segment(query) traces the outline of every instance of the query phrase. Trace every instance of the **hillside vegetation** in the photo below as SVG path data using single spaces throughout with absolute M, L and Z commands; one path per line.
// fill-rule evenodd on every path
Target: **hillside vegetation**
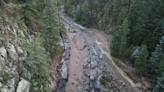
M 59 21 L 57 4 L 57 0 L 23 0 L 0 0 L 0 57 L 0 92 L 52 92 L 56 91 L 57 85 L 59 79 L 60 74 L 57 73 L 56 66 L 55 64 L 59 63 L 61 54 L 63 49 L 62 46 L 62 39 L 60 35 L 64 30 L 60 21 Z

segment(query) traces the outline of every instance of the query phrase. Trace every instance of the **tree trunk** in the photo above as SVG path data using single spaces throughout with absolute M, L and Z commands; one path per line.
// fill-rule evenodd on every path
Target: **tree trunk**
M 127 13 L 129 13 L 130 8 L 131 4 L 131 0 L 129 0 L 128 8 L 127 9 Z

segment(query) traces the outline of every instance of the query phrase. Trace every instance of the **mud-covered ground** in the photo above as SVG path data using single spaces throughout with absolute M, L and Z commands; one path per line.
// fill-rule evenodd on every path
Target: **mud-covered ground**
M 62 17 L 66 30 L 66 31 L 70 45 L 70 61 L 68 65 L 68 81 L 66 84 L 65 91 L 68 92 L 102 92 L 106 91 L 115 92 L 145 92 L 144 90 L 144 86 L 150 86 L 149 83 L 142 83 L 142 79 L 135 75 L 135 69 L 129 67 L 124 64 L 121 65 L 125 68 L 123 70 L 115 64 L 110 54 L 110 46 L 112 38 L 112 35 L 107 35 L 102 31 L 100 31 L 96 29 L 91 29 L 83 27 L 80 25 L 76 23 L 70 18 L 63 13 L 60 16 Z M 105 82 L 105 85 L 102 85 L 101 81 L 102 77 L 107 79 L 109 80 Z M 132 77 L 136 77 L 134 79 L 130 78 L 127 74 L 127 73 L 131 75 Z

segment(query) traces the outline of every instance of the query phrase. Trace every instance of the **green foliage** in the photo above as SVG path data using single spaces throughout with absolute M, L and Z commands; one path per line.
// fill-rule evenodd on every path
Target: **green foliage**
M 164 17 L 163 10 L 163 6 L 160 1 L 156 0 L 157 1 L 151 0 L 147 0 L 149 1 L 143 0 L 136 0 L 132 2 L 129 15 L 128 18 L 130 31 L 128 37 L 128 44 L 130 45 L 132 44 L 136 46 L 138 45 L 139 46 L 142 44 L 146 44 L 148 49 L 149 55 L 154 51 L 156 46 L 159 42 L 159 41 L 164 34 L 164 26 L 163 15 Z
M 158 69 L 156 71 L 158 77 L 161 77 L 163 72 L 164 72 L 164 62 L 161 62 L 159 65 Z
M 44 42 L 44 46 L 46 49 L 50 54 L 51 59 L 52 59 L 56 56 L 60 54 L 61 50 L 60 43 L 59 45 L 60 39 L 59 31 L 60 33 L 60 27 L 59 22 L 60 24 L 58 17 L 58 13 L 56 4 L 56 0 L 55 1 L 51 0 L 47 0 L 45 3 L 45 7 L 43 11 L 43 18 L 44 26 L 43 24 L 44 29 L 43 36 L 44 40 L 43 44 Z
M 147 71 L 149 66 L 148 63 L 148 58 L 149 54 L 148 56 L 147 46 L 146 45 L 142 45 L 142 46 L 138 48 L 139 51 L 137 55 L 136 56 L 135 62 L 135 66 L 137 70 L 137 71 L 139 74 L 143 74 Z
M 77 5 L 76 13 L 75 20 L 77 21 L 81 21 L 81 10 L 80 5 Z
M 113 39 L 111 45 L 111 55 L 115 57 L 121 57 L 126 55 L 127 47 L 127 37 L 126 37 L 129 31 L 128 25 L 128 21 L 129 20 L 125 19 L 122 25 L 118 27 L 118 29 L 113 35 Z
M 65 0 L 65 12 L 69 15 L 76 18 L 78 17 L 73 15 L 76 15 L 76 12 L 73 12 L 77 10 L 77 7 L 78 5 L 81 6 L 81 10 L 84 9 L 83 13 L 82 11 L 81 14 L 81 21 L 77 20 L 78 21 L 82 24 L 86 26 L 92 26 L 97 25 L 98 28 L 105 29 L 105 30 L 108 29 L 114 25 L 115 27 L 118 17 L 119 13 L 123 10 L 121 9 L 125 10 L 128 6 L 129 0 L 122 0 L 124 1 L 116 0 Z M 88 6 L 86 7 L 83 6 Z M 89 16 L 86 16 L 87 15 Z
M 86 26 L 89 25 L 89 21 L 90 23 L 89 19 L 90 21 L 89 17 L 90 19 L 89 8 L 88 2 L 89 1 L 85 0 L 81 7 L 81 19 L 82 21 L 83 19 L 82 24 Z
M 158 78 L 158 82 L 157 80 L 158 83 L 157 84 L 153 90 L 153 92 L 164 92 L 164 71 L 163 74 L 161 78 Z
M 5 84 L 6 84 L 7 80 L 9 76 L 9 75 L 6 71 L 5 73 L 2 77 L 2 83 Z
M 106 92 L 111 92 L 109 91 L 103 91 Z
M 164 66 L 162 65 L 164 62 L 164 35 L 160 41 L 160 44 L 157 45 L 156 50 L 152 53 L 152 57 L 150 59 L 152 66 L 154 70 L 158 70 L 156 71 L 158 75 L 162 75 L 159 73 L 163 72 L 160 70 L 163 70 Z M 160 64 L 161 64 L 161 65 L 160 66 Z
M 108 84 L 106 83 L 112 81 L 107 78 L 103 76 L 102 77 L 100 80 L 101 84 L 105 86 Z
M 37 38 L 35 39 L 34 39 L 30 46 L 27 48 L 28 54 L 29 52 L 29 58 L 28 56 L 26 60 L 25 61 L 27 62 L 25 62 L 29 67 L 30 72 L 32 76 L 32 80 L 33 79 L 37 82 L 41 82 L 41 84 L 45 84 L 46 81 L 48 76 L 49 76 L 48 70 L 48 66 L 46 61 L 47 59 L 45 54 L 44 54 L 45 52 L 43 47 L 42 47 L 40 42 L 42 42 Z
M 126 13 L 125 10 L 123 10 L 119 13 L 117 23 L 117 27 L 118 27 L 123 24 L 124 21 L 126 17 Z

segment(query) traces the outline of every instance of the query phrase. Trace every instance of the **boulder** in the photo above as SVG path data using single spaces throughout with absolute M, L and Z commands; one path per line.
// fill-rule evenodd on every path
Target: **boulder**
M 24 51 L 20 48 L 22 47 L 15 47 L 17 48 L 18 56 L 23 56 L 24 55 Z
M 49 90 L 50 89 L 52 90 L 49 92 L 55 92 L 57 85 L 55 81 L 51 78 L 50 79 L 49 84 L 50 82 L 49 86 Z
M 5 59 L 7 59 L 7 52 L 5 48 L 3 47 L 1 47 L 0 50 L 0 75 L 1 77 L 4 73 L 5 67 Z
M 18 36 L 21 38 L 25 38 L 25 36 L 22 30 L 18 30 L 17 33 L 18 31 Z
M 93 60 L 92 62 L 91 60 L 91 69 L 95 69 L 98 65 L 99 64 L 95 61 L 97 60 Z
M 2 88 L 2 83 L 0 81 L 0 88 Z
M 62 67 L 61 70 L 61 74 L 63 79 L 68 79 L 68 67 L 66 63 L 67 62 L 64 62 Z
M 12 32 L 11 30 L 11 32 L 15 38 L 17 38 L 17 34 L 15 29 L 14 27 Z
M 23 70 L 22 75 L 23 77 L 29 79 L 30 81 L 31 77 L 30 71 L 29 73 L 25 67 L 23 67 L 22 70 Z
M 0 89 L 1 92 L 8 92 L 8 89 L 7 88 L 4 88 Z
M 7 86 L 11 88 L 7 91 L 9 92 L 15 92 L 16 83 L 16 79 L 15 78 L 8 80 L 7 85 Z
M 7 59 L 7 52 L 5 48 L 6 47 L 0 47 L 0 53 L 1 57 Z
M 95 69 L 93 70 L 91 70 L 90 73 L 90 79 L 92 80 L 96 80 L 94 79 L 98 78 L 99 75 L 97 73 Z
M 15 92 L 29 92 L 30 84 L 29 82 L 24 79 L 22 79 L 18 84 L 17 91 Z
M 7 45 L 7 50 L 9 54 L 9 56 L 13 61 L 17 61 L 18 59 L 17 53 L 15 48 L 14 45 L 13 45 L 9 43 Z

